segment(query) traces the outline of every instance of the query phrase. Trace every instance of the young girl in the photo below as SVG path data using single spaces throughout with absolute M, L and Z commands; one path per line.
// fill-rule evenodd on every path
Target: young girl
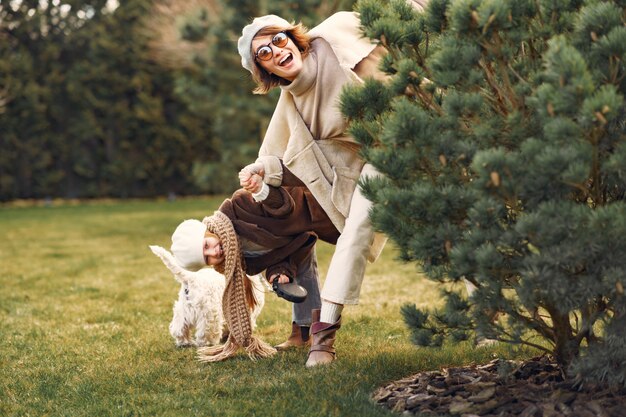
M 185 220 L 176 229 L 172 236 L 172 252 L 180 265 L 189 270 L 197 270 L 208 265 L 222 271 L 228 258 L 240 259 L 241 269 L 250 276 L 264 271 L 278 295 L 290 301 L 304 301 L 294 305 L 294 310 L 301 316 L 320 306 L 319 284 L 316 264 L 311 268 L 315 242 L 319 238 L 332 244 L 336 243 L 339 233 L 324 211 L 312 197 L 310 192 L 293 178 L 294 186 L 275 187 L 266 185 L 262 188 L 263 200 L 258 203 L 259 193 L 253 194 L 244 190 L 236 191 L 231 198 L 224 201 L 215 214 L 202 220 Z M 291 327 L 303 328 L 297 340 L 293 340 L 285 346 L 276 346 L 280 349 L 295 345 L 304 346 L 308 339 L 308 323 L 294 321 Z M 242 280 L 246 303 L 251 306 L 253 302 L 248 280 Z M 215 224 L 233 232 L 220 234 L 215 229 Z M 290 176 L 289 170 L 285 170 L 285 175 Z M 256 180 L 260 185 L 261 179 L 257 176 Z

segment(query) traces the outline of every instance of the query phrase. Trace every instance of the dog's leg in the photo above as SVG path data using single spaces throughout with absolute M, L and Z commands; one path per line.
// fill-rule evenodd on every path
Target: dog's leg
M 191 338 L 191 331 L 190 324 L 185 319 L 184 306 L 180 300 L 175 303 L 173 313 L 173 318 L 169 326 L 170 333 L 175 340 L 177 347 L 188 347 L 193 345 Z
M 196 328 L 196 342 L 197 346 L 211 346 L 219 344 L 222 337 L 223 321 L 217 313 L 217 311 L 212 311 L 210 310 L 205 312 L 202 316 L 198 318 L 198 322 Z
M 214 314 L 210 314 L 204 321 L 205 327 L 205 338 L 208 344 L 213 345 L 217 345 L 221 341 L 223 333 L 223 320 L 220 314 L 215 310 Z
M 206 332 L 207 321 L 205 317 L 199 317 L 196 325 L 195 340 L 196 346 L 201 347 L 206 346 L 212 344 L 207 339 L 208 334 Z

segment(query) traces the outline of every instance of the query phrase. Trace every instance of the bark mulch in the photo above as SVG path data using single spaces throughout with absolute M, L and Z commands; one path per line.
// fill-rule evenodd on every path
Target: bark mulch
M 626 417 L 626 393 L 596 389 L 591 391 L 577 390 L 568 382 L 564 381 L 558 367 L 549 357 L 544 356 L 522 361 L 511 361 L 496 359 L 484 365 L 477 365 L 449 368 L 438 371 L 422 372 L 407 378 L 393 382 L 376 390 L 373 395 L 373 401 L 403 415 L 432 416 L 491 417 Z

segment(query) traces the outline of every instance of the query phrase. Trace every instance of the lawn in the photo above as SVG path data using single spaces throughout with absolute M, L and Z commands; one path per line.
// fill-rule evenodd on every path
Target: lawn
M 393 245 L 388 244 L 380 259 L 368 267 L 360 305 L 345 308 L 343 326 L 337 334 L 338 361 L 327 367 L 305 370 L 306 351 L 292 351 L 254 362 L 242 355 L 228 361 L 210 364 L 197 362 L 194 349 L 177 349 L 167 330 L 179 285 L 164 266 L 147 248 L 151 243 L 169 248 L 171 232 L 181 220 L 211 214 L 222 199 L 202 198 L 171 201 L 101 201 L 97 203 L 57 203 L 22 207 L 10 206 L 0 207 L 0 289 L 0 415 L 101 416 L 157 415 L 166 416 L 385 416 L 393 414 L 371 402 L 370 395 L 376 387 L 416 372 L 454 365 L 486 362 L 495 356 L 508 357 L 514 355 L 503 346 L 477 349 L 466 343 L 439 349 L 416 347 L 410 343 L 409 334 L 400 316 L 400 306 L 408 302 L 423 306 L 436 306 L 440 301 L 436 286 L 421 275 L 415 265 L 398 263 Z M 283 341 L 290 331 L 290 304 L 268 292 L 257 333 L 272 345 Z M 319 244 L 317 253 L 323 280 L 332 250 L 332 246 Z

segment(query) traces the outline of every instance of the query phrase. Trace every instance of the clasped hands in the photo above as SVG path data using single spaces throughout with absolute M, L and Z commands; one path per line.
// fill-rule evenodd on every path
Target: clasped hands
M 253 163 L 243 168 L 238 174 L 240 182 L 240 186 L 247 191 L 254 194 L 260 192 L 262 188 L 263 182 L 264 172 L 264 168 L 263 164 L 259 163 Z

